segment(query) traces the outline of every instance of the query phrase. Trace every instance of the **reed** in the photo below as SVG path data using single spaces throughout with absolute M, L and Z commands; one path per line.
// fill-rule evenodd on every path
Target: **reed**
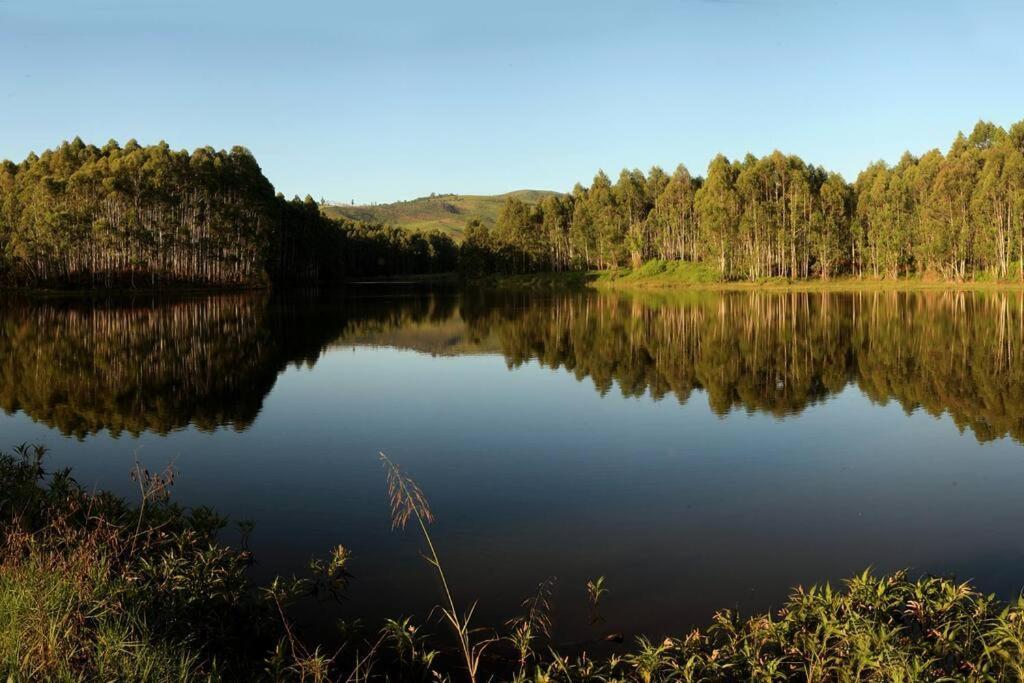
M 429 553 L 422 555 L 434 569 L 442 585 L 444 603 L 440 608 L 441 613 L 456 637 L 470 683 L 476 683 L 482 655 L 495 639 L 489 638 L 474 642 L 474 631 L 471 627 L 471 621 L 476 606 L 474 602 L 464 613 L 458 611 L 445 571 L 427 526 L 435 521 L 425 496 L 415 481 L 403 471 L 382 452 L 379 457 L 386 471 L 393 529 L 404 529 L 411 519 L 415 519 Z

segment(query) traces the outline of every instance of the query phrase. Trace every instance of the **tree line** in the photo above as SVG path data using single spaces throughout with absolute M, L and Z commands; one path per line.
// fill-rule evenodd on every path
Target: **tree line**
M 410 233 L 391 227 L 325 218 L 312 198 L 287 200 L 272 187 L 249 150 L 237 146 L 226 152 L 207 147 L 191 151 L 173 150 L 165 143 L 143 147 L 133 140 L 121 146 L 113 140 L 100 148 L 76 138 L 40 155 L 31 154 L 20 163 L 0 162 L 0 279 L 8 284 L 143 285 L 178 283 L 241 285 L 269 283 L 309 284 L 352 277 L 450 271 L 456 267 L 457 246 L 443 233 Z
M 650 259 L 697 262 L 714 267 L 725 280 L 756 280 L 775 277 L 828 279 L 840 275 L 892 278 L 915 275 L 957 279 L 1024 279 L 1024 124 L 1023 120 L 1006 129 L 980 121 L 969 135 L 959 134 L 946 154 L 934 149 L 919 157 L 906 153 L 895 166 L 876 161 L 851 184 L 840 175 L 778 151 L 760 158 L 748 154 L 741 161 L 715 156 L 704 176 L 693 176 L 682 164 L 670 175 L 656 166 L 648 172 L 623 170 L 615 182 L 599 171 L 588 188 L 578 184 L 570 193 L 546 197 L 536 206 L 508 197 L 493 228 L 472 219 L 459 247 L 443 232 L 412 232 L 389 226 L 325 217 L 312 197 L 287 199 L 276 192 L 246 148 L 173 150 L 165 143 L 150 146 L 112 141 L 100 148 L 75 139 L 19 163 L 0 162 L 0 282 L 10 284 L 151 285 L 181 282 L 218 285 L 312 284 L 353 278 L 460 270 L 465 275 L 635 267 Z
M 703 177 L 693 176 L 682 164 L 670 175 L 656 166 L 648 172 L 623 170 L 614 182 L 600 170 L 588 188 L 579 184 L 568 194 L 548 197 L 533 207 L 513 197 L 505 202 L 494 229 L 470 220 L 460 252 L 462 270 L 469 273 L 555 271 L 636 266 L 649 259 L 694 261 L 713 265 L 725 279 L 752 280 L 775 277 L 828 279 L 841 274 L 887 278 L 924 274 L 949 279 L 1024 277 L 1024 124 L 1024 120 L 1007 129 L 980 121 L 968 136 L 959 134 L 946 154 L 934 149 L 919 157 L 906 153 L 895 166 L 879 161 L 862 171 L 852 185 L 835 173 L 778 151 L 760 158 L 747 154 L 741 161 L 715 156 Z

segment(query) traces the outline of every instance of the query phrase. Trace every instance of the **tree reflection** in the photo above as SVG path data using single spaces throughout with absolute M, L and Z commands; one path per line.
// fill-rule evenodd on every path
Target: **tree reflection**
M 8 300 L 0 305 L 0 406 L 8 413 L 19 411 L 66 434 L 168 432 L 191 424 L 206 431 L 225 426 L 243 431 L 253 423 L 281 371 L 290 364 L 312 366 L 328 347 L 340 345 L 384 345 L 435 354 L 500 353 L 512 369 L 532 360 L 591 381 L 602 395 L 616 389 L 625 396 L 673 397 L 684 403 L 700 390 L 718 415 L 737 409 L 788 417 L 854 384 L 876 404 L 896 400 L 906 412 L 922 409 L 933 415 L 949 414 L 960 430 L 970 429 L 981 442 L 1007 436 L 1024 441 L 1024 293 L 942 292 L 781 293 L 699 292 L 660 296 L 584 292 L 560 295 L 521 294 L 476 290 L 467 292 L 384 294 L 311 294 L 278 299 L 265 294 L 237 294 L 194 298 L 110 300 Z
M 644 296 L 609 293 L 539 297 L 531 294 L 465 293 L 459 299 L 459 314 L 465 329 L 461 344 L 474 343 L 472 350 L 501 352 L 511 369 L 531 360 L 590 379 L 602 396 L 616 387 L 627 398 L 648 393 L 657 400 L 670 395 L 685 403 L 696 389 L 704 392 L 712 410 L 721 416 L 735 409 L 768 413 L 780 417 L 795 414 L 853 384 L 877 404 L 896 400 L 908 414 L 920 408 L 935 416 L 948 413 L 960 429 L 970 429 L 982 442 L 1008 435 L 1024 440 L 1024 293 L 878 291 L 855 293 L 690 292 L 678 295 Z M 408 335 L 400 341 L 396 329 L 386 333 L 392 343 L 435 353 L 425 336 Z M 349 330 L 350 340 L 366 340 L 365 331 Z

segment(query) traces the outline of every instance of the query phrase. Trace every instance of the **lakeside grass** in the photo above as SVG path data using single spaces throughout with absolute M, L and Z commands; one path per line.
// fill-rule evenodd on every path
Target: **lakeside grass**
M 543 290 L 588 288 L 622 290 L 690 290 L 735 291 L 935 291 L 1023 290 L 1024 283 L 1019 280 L 1005 280 L 985 279 L 957 281 L 918 276 L 895 279 L 847 276 L 825 280 L 813 279 L 766 278 L 754 281 L 726 281 L 711 267 L 700 263 L 673 261 L 652 260 L 635 269 L 631 268 L 592 271 L 552 272 L 487 277 L 477 281 L 482 284 L 508 289 Z
M 310 562 L 310 578 L 277 579 L 267 586 L 255 586 L 246 576 L 250 555 L 218 538 L 226 522 L 206 508 L 184 509 L 169 502 L 174 471 L 154 473 L 135 467 L 141 502 L 134 506 L 105 492 L 86 492 L 65 472 L 47 473 L 43 466 L 44 448 L 24 446 L 0 457 L 0 675 L 12 682 L 35 680 L 230 681 L 385 681 L 389 680 L 557 682 L 664 681 L 816 681 L 1021 680 L 1024 675 L 1024 598 L 1005 604 L 963 582 L 931 576 L 913 579 L 905 571 L 877 577 L 868 570 L 843 582 L 843 587 L 796 587 L 779 610 L 745 617 L 728 610 L 718 612 L 706 627 L 655 641 L 641 636 L 626 645 L 602 644 L 614 653 L 593 659 L 576 647 L 563 654 L 550 636 L 551 579 L 523 602 L 523 613 L 492 629 L 473 624 L 473 610 L 458 611 L 428 529 L 433 520 L 426 495 L 406 472 L 383 456 L 395 527 L 411 522 L 420 529 L 428 570 L 436 572 L 443 584 L 440 632 L 410 618 L 392 619 L 362 632 L 349 627 L 339 648 L 305 640 L 289 616 L 289 606 L 304 597 L 343 596 L 349 590 L 348 551 L 338 546 L 326 560 Z M 608 591 L 602 577 L 586 586 L 595 612 Z

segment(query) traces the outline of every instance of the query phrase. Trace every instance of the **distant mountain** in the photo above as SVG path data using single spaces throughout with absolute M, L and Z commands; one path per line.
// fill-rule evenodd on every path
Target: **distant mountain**
M 507 197 L 515 197 L 527 203 L 535 204 L 545 197 L 559 193 L 543 190 L 519 190 L 499 195 L 462 195 L 452 194 L 436 195 L 387 204 L 369 205 L 326 205 L 322 207 L 323 213 L 330 217 L 341 217 L 373 223 L 383 223 L 411 230 L 422 230 L 439 229 L 460 241 L 467 221 L 477 217 L 486 226 L 493 227 L 501 208 Z

